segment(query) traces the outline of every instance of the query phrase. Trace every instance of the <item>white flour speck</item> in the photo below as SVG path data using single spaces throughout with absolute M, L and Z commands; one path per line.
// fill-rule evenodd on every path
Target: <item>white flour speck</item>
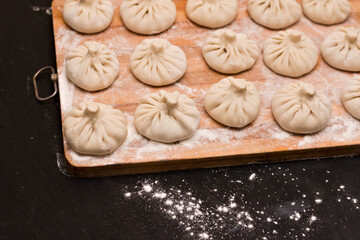
M 312 223 L 317 220 L 317 217 L 313 215 L 312 215 L 309 220 L 310 223 Z
M 200 233 L 199 235 L 200 239 L 209 239 L 209 235 L 206 233 Z
M 33 6 L 32 9 L 33 11 L 37 12 L 41 10 L 39 6 Z
M 147 184 L 148 185 L 144 185 L 143 188 L 145 192 L 151 192 L 152 191 L 152 187 L 151 186 Z
M 249 180 L 252 181 L 255 179 L 256 175 L 257 174 L 253 173 L 249 176 Z

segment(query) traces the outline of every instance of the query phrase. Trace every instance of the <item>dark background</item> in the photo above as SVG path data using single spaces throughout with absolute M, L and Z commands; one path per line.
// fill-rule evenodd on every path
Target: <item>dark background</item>
M 198 239 L 207 235 L 213 239 L 360 239 L 360 213 L 358 200 L 360 196 L 360 156 L 325 159 L 317 159 L 284 163 L 253 165 L 225 168 L 193 170 L 165 173 L 90 179 L 79 179 L 68 177 L 62 165 L 64 159 L 62 142 L 59 101 L 58 96 L 44 103 L 36 102 L 33 91 L 32 76 L 40 67 L 48 65 L 55 66 L 55 57 L 51 15 L 49 11 L 50 0 L 26 0 L 6 1 L 2 0 L 0 8 L 0 137 L 0 239 Z M 200 208 L 202 215 L 191 220 L 174 205 L 190 206 L 188 202 L 202 200 Z M 40 90 L 44 96 L 53 90 L 46 77 L 40 79 Z M 228 212 L 221 212 L 217 207 L 229 205 L 231 196 L 237 205 Z M 163 199 L 153 197 L 156 192 L 163 192 L 167 194 Z M 143 191 L 146 184 L 152 187 L 150 192 Z M 169 198 L 175 204 L 170 206 L 164 203 Z M 251 218 L 245 218 L 244 212 Z M 124 193 L 131 193 L 130 198 Z

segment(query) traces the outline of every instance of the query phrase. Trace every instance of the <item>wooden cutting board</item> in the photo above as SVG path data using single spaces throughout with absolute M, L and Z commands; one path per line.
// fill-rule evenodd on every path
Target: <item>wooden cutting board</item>
M 237 165 L 247 163 L 281 161 L 307 158 L 356 154 L 360 152 L 360 122 L 349 115 L 342 106 L 340 99 L 342 88 L 356 74 L 344 72 L 331 68 L 320 57 L 316 67 L 311 73 L 297 79 L 289 78 L 277 75 L 265 66 L 261 54 L 252 69 L 233 76 L 254 82 L 261 95 L 261 107 L 259 116 L 253 123 L 242 129 L 227 128 L 211 119 L 204 110 L 204 96 L 209 86 L 228 76 L 212 71 L 206 64 L 201 55 L 201 47 L 203 42 L 214 30 L 197 26 L 188 20 L 185 13 L 186 0 L 175 0 L 177 11 L 176 23 L 169 30 L 155 36 L 143 36 L 130 32 L 124 27 L 119 14 L 120 0 L 112 0 L 115 11 L 113 20 L 110 27 L 102 33 L 90 35 L 79 34 L 68 27 L 62 19 L 62 7 L 65 0 L 54 0 L 52 6 L 60 94 L 62 121 L 75 103 L 86 101 L 95 101 L 111 105 L 125 113 L 128 125 L 128 138 L 113 154 L 101 157 L 79 155 L 71 149 L 64 138 L 64 147 L 68 169 L 74 176 L 83 177 L 104 176 L 223 166 Z M 144 138 L 137 132 L 134 126 L 133 114 L 142 96 L 161 89 L 168 91 L 178 91 L 187 95 L 193 99 L 201 114 L 201 121 L 199 129 L 191 139 L 173 144 L 162 144 Z M 303 136 L 289 133 L 279 128 L 271 113 L 271 100 L 276 90 L 292 82 L 297 81 L 309 82 L 329 95 L 333 105 L 332 117 L 327 128 L 316 134 Z M 164 38 L 183 49 L 188 59 L 188 68 L 185 76 L 176 83 L 169 86 L 158 88 L 145 85 L 133 76 L 129 68 L 129 59 L 135 47 L 147 38 Z M 104 43 L 118 55 L 120 66 L 120 73 L 112 86 L 105 90 L 93 93 L 83 91 L 67 79 L 64 69 L 64 59 L 67 52 L 87 40 L 95 40 Z M 325 26 L 313 23 L 304 16 L 291 28 L 305 32 L 320 47 L 323 38 L 340 26 L 353 26 L 360 29 L 360 1 L 351 0 L 352 13 L 349 19 L 343 23 L 335 26 Z M 235 31 L 245 33 L 261 47 L 266 38 L 276 33 L 257 24 L 250 19 L 246 9 L 247 1 L 240 1 L 236 20 L 225 27 Z

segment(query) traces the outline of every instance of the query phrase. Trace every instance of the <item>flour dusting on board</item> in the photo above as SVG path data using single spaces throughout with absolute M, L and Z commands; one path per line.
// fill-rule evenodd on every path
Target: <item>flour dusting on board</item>
M 188 158 L 197 158 L 213 156 L 270 152 L 286 149 L 299 149 L 356 144 L 360 142 L 360 122 L 350 116 L 344 109 L 340 100 L 342 88 L 355 75 L 333 69 L 321 60 L 313 71 L 299 79 L 294 79 L 277 75 L 264 65 L 261 53 L 252 69 L 235 76 L 254 82 L 261 95 L 261 106 L 259 115 L 255 121 L 247 127 L 240 129 L 228 128 L 217 123 L 208 116 L 204 108 L 204 97 L 209 86 L 225 77 L 211 70 L 204 61 L 201 54 L 201 45 L 214 30 L 194 26 L 189 20 L 177 21 L 169 30 L 155 36 L 142 36 L 131 33 L 122 26 L 112 26 L 102 33 L 90 35 L 79 34 L 63 25 L 55 29 L 55 37 L 58 65 L 60 96 L 63 120 L 74 104 L 83 101 L 96 101 L 112 105 L 125 113 L 128 125 L 128 135 L 125 143 L 121 146 L 111 155 L 101 157 L 83 156 L 74 152 L 65 144 L 72 163 L 84 166 L 100 166 L 109 164 L 142 162 Z M 178 91 L 187 95 L 192 98 L 201 114 L 201 121 L 199 129 L 192 138 L 175 144 L 165 144 L 152 141 L 140 135 L 135 129 L 133 115 L 141 97 L 147 94 L 162 89 L 148 86 L 135 79 L 129 68 L 129 59 L 134 49 L 144 38 L 165 38 L 183 49 L 188 58 L 188 68 L 185 76 L 176 83 L 162 88 L 168 91 Z M 297 81 L 311 82 L 317 89 L 325 91 L 333 103 L 333 113 L 328 127 L 316 134 L 304 136 L 291 134 L 281 129 L 273 119 L 271 111 L 271 99 L 278 89 L 288 84 Z M 120 62 L 120 72 L 113 85 L 106 90 L 92 93 L 81 90 L 67 79 L 64 66 L 66 53 L 71 49 L 88 40 L 96 40 L 105 44 L 117 54 Z M 260 47 L 266 38 L 276 33 L 260 26 L 247 17 L 245 1 L 240 1 L 238 18 L 227 27 L 235 31 L 246 33 L 250 39 L 254 39 Z M 324 37 L 338 27 L 326 27 L 314 24 L 303 16 L 292 28 L 304 31 L 319 47 Z M 115 8 L 119 7 L 119 1 L 112 1 Z M 178 19 L 186 19 L 185 13 L 178 13 L 183 15 Z M 53 11 L 62 11 L 56 5 Z M 355 24 L 350 19 L 345 24 Z M 183 40 L 179 42 L 179 36 L 183 36 Z

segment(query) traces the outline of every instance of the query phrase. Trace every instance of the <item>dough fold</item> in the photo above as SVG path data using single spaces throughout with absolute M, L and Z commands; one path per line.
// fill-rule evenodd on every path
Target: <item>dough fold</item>
M 119 72 L 119 63 L 114 52 L 109 49 L 106 45 L 93 41 L 88 41 L 70 51 L 66 56 L 66 75 L 72 82 L 81 88 L 88 91 L 96 91 L 104 89 L 110 86 L 116 78 Z
M 302 12 L 300 4 L 298 4 L 296 0 L 248 0 L 248 11 L 250 16 L 253 20 L 259 24 L 268 28 L 275 29 L 280 29 L 285 28 L 295 23 L 300 19 Z
M 164 31 L 172 26 L 175 21 L 176 17 L 176 7 L 174 3 L 170 0 L 124 0 L 120 8 L 120 14 L 123 22 L 128 29 L 136 33 L 147 35 L 157 34 Z
M 221 29 L 212 33 L 210 37 L 207 38 L 202 48 L 202 53 L 205 60 L 210 67 L 215 70 L 222 73 L 229 74 L 233 74 L 241 72 L 251 68 L 255 64 L 256 60 L 259 55 L 260 50 L 257 45 L 253 40 L 249 40 L 246 35 L 242 33 L 238 34 L 231 30 L 227 29 Z
M 101 32 L 107 28 L 110 24 L 112 20 L 113 16 L 113 8 L 112 3 L 108 0 L 67 0 L 64 4 L 63 11 L 63 18 L 67 25 L 68 25 L 75 30 L 82 33 L 88 33 L 88 34 Z
M 302 134 L 310 134 L 319 131 L 327 126 L 331 116 L 332 105 L 329 99 L 324 92 L 320 90 L 316 90 L 314 86 L 308 83 L 300 82 L 290 84 L 277 91 L 272 100 L 272 112 L 275 119 L 282 128 L 290 132 Z
M 189 19 L 198 25 L 210 28 L 218 28 L 226 25 L 232 22 L 235 18 L 237 13 L 238 7 L 238 0 L 188 0 L 186 6 L 186 13 Z
M 67 115 L 63 123 L 64 134 L 68 143 L 73 150 L 79 153 L 93 155 L 102 155 L 109 154 L 116 150 L 125 140 L 127 135 L 127 130 L 126 121 L 123 114 L 120 110 L 114 109 L 109 105 L 93 102 L 81 102 L 71 109 L 71 110 Z
M 342 94 L 342 101 L 345 108 L 352 116 L 360 120 L 360 78 L 353 78 L 344 88 Z
M 185 53 L 178 47 L 173 45 L 164 39 L 145 39 L 141 44 L 137 46 L 130 59 L 130 67 L 136 78 L 145 83 L 154 86 L 162 86 L 170 84 L 180 79 L 185 74 L 187 66 L 187 61 Z
M 308 18 L 314 22 L 322 24 L 329 25 L 340 23 L 347 19 L 351 12 L 351 5 L 348 0 L 302 0 L 302 2 L 304 13 Z
M 232 77 L 221 79 L 218 83 L 212 85 L 208 90 L 205 97 L 205 109 L 213 119 L 227 126 L 240 128 L 245 126 L 255 120 L 259 112 L 260 104 L 260 96 L 254 84 L 243 79 L 236 79 Z
M 342 27 L 332 33 L 325 38 L 322 44 L 321 49 L 321 53 L 325 61 L 330 65 L 338 69 L 343 70 L 356 72 L 360 71 L 360 30 L 352 27 L 346 28 Z
M 166 143 L 170 143 L 180 141 L 192 137 L 200 124 L 200 114 L 197 109 L 194 102 L 190 98 L 185 95 L 175 91 L 170 93 L 163 90 L 158 91 L 160 92 L 153 93 L 146 95 L 141 99 L 140 104 L 137 108 L 134 115 L 136 129 L 144 136 L 153 140 Z
M 301 31 L 293 30 L 289 30 L 285 31 L 281 31 L 267 39 L 264 43 L 263 48 L 263 55 L 265 64 L 271 69 L 275 72 L 279 74 L 291 77 L 298 77 L 303 75 L 309 72 L 316 66 L 319 56 L 319 51 L 314 42 Z

